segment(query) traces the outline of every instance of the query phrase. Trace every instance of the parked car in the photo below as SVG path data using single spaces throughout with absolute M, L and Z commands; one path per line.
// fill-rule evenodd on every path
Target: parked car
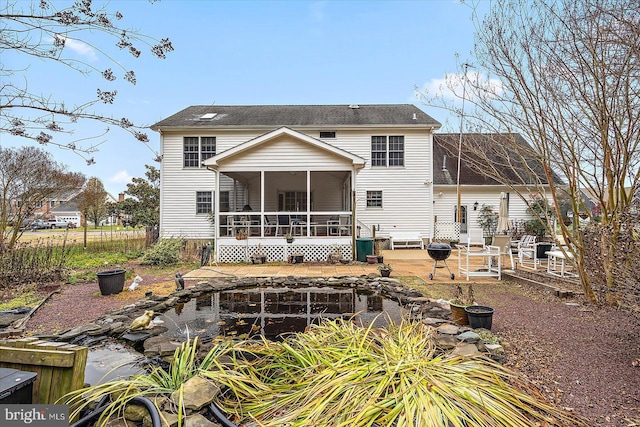
M 63 220 L 54 219 L 50 219 L 49 222 L 50 228 L 54 229 L 59 228 L 70 228 L 70 222 Z
M 22 220 L 22 222 L 19 228 L 21 229 L 19 230 L 23 230 L 27 228 L 31 225 L 34 220 L 30 218 L 25 218 L 27 219 Z
M 51 228 L 51 226 L 48 222 L 41 219 L 36 219 L 28 225 L 28 229 L 34 230 L 41 229 L 47 229 Z

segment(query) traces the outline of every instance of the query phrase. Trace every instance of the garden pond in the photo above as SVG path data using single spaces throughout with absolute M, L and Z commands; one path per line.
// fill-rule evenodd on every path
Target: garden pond
M 407 311 L 399 301 L 386 293 L 378 290 L 339 286 L 263 286 L 248 288 L 240 288 L 209 292 L 180 300 L 165 311 L 156 314 L 151 326 L 162 331 L 159 335 L 181 343 L 198 335 L 201 342 L 206 343 L 222 336 L 243 339 L 257 338 L 261 335 L 270 340 L 280 340 L 289 333 L 302 332 L 310 325 L 319 323 L 323 319 L 346 318 L 366 326 L 385 327 L 389 321 L 400 322 Z M 106 343 L 90 347 L 85 376 L 85 382 L 93 385 L 118 377 L 130 375 L 140 370 L 139 365 L 146 359 L 134 347 L 110 340 Z

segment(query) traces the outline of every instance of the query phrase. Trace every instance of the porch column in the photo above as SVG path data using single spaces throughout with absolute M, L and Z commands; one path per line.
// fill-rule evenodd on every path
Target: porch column
M 220 235 L 220 227 L 221 223 L 220 212 L 220 173 L 218 169 L 214 169 L 215 177 L 214 214 L 214 249 L 215 263 L 219 262 L 219 252 L 217 249 L 218 244 Z
M 261 185 L 260 192 L 260 210 L 261 214 L 260 219 L 260 228 L 261 232 L 260 233 L 261 237 L 265 236 L 264 230 L 265 231 L 264 224 L 265 226 L 265 171 L 261 169 L 260 174 L 260 181 Z
M 311 174 L 310 170 L 306 170 L 306 185 L 307 199 L 306 216 L 305 220 L 306 224 L 306 237 L 311 236 L 311 223 L 310 225 L 311 220 L 310 216 L 311 206 Z

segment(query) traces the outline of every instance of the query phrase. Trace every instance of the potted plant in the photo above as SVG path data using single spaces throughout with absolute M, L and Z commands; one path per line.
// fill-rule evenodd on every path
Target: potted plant
M 378 270 L 380 271 L 381 276 L 385 277 L 389 277 L 392 270 L 392 268 L 390 264 L 381 264 L 378 266 Z
M 338 244 L 333 244 L 332 247 L 332 252 L 329 253 L 327 259 L 328 257 L 328 262 L 332 263 L 333 264 L 340 262 L 343 260 L 343 256 Z
M 288 244 L 289 243 L 293 243 L 294 239 L 292 234 L 288 233 L 285 236 L 285 238 Z
M 483 204 L 478 215 L 477 221 L 483 231 L 483 235 L 485 239 L 485 244 L 490 244 L 492 236 L 495 234 L 497 228 L 498 222 L 498 214 L 493 211 L 493 206 L 488 206 Z
M 462 289 L 461 285 L 457 285 L 453 298 L 449 301 L 450 309 L 452 313 L 453 320 L 456 324 L 463 325 L 469 325 L 469 319 L 465 308 L 474 304 L 475 304 L 475 297 L 472 285 L 469 285 L 466 294 Z
M 262 264 L 266 263 L 266 256 L 262 251 L 262 245 L 258 243 L 257 248 L 257 249 L 251 257 L 251 262 L 254 264 Z
M 490 307 L 477 305 L 473 305 L 465 307 L 465 311 L 467 315 L 469 322 L 470 326 L 474 329 L 485 328 L 483 329 L 491 330 L 492 324 L 492 317 L 494 309 Z

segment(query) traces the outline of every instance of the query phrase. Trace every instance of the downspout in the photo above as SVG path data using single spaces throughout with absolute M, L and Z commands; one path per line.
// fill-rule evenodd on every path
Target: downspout
M 352 260 L 356 261 L 356 228 L 357 220 L 356 197 L 356 169 L 352 165 L 352 174 L 351 185 L 352 201 L 351 199 L 352 207 L 352 227 L 351 234 L 352 240 L 351 244 L 352 250 Z
M 215 263 L 219 262 L 219 252 L 217 246 L 219 238 L 220 222 L 219 197 L 220 199 L 220 180 L 219 178 L 220 174 L 218 169 L 213 169 L 206 165 L 207 170 L 214 172 L 215 176 L 215 181 L 214 212 L 213 210 L 214 218 L 214 225 L 213 223 L 214 231 L 214 240 L 213 245 L 215 257 Z

